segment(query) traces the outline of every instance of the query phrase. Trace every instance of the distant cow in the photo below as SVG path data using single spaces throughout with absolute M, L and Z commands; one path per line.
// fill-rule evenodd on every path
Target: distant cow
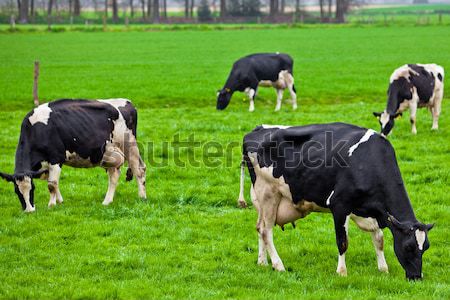
M 97 101 L 63 99 L 41 105 L 26 115 L 22 123 L 20 137 L 16 152 L 15 172 L 11 175 L 0 172 L 0 177 L 14 184 L 16 192 L 23 208 L 27 212 L 35 211 L 33 178 L 47 179 L 50 196 L 49 207 L 63 202 L 59 187 L 59 181 L 62 165 L 67 165 L 80 168 L 88 168 L 98 166 L 105 168 L 109 176 L 109 186 L 103 204 L 107 205 L 112 202 L 120 174 L 120 167 L 128 160 L 127 180 L 131 180 L 134 174 L 137 180 L 140 198 L 146 198 L 145 180 L 146 170 L 145 164 L 141 158 L 136 141 L 137 111 L 129 100 L 123 99 L 95 100 Z
M 433 119 L 432 129 L 437 131 L 439 117 L 441 110 L 441 105 L 444 89 L 444 70 L 441 66 L 434 64 L 409 64 L 396 69 L 391 76 L 388 92 L 388 97 L 386 109 L 380 113 L 373 113 L 379 120 L 381 127 L 381 134 L 387 137 L 394 125 L 394 119 L 400 115 L 408 108 L 410 109 L 410 119 L 413 134 L 417 134 L 416 123 L 416 114 L 417 108 L 428 107 L 432 115 Z
M 256 95 L 258 86 L 273 87 L 277 90 L 277 102 L 275 111 L 280 110 L 284 90 L 288 88 L 293 102 L 293 109 L 297 109 L 297 100 L 296 91 L 294 86 L 293 67 L 293 60 L 289 55 L 277 53 L 265 54 L 255 54 L 244 57 L 235 62 L 228 78 L 223 88 L 218 92 L 217 105 L 217 110 L 224 110 L 228 105 L 232 96 L 235 91 L 246 92 L 250 101 L 249 112 L 254 111 L 254 99 Z
M 252 184 L 250 192 L 253 203 L 258 212 L 257 230 L 259 234 L 259 247 L 258 264 L 267 265 L 266 250 L 270 254 L 273 268 L 279 271 L 285 271 L 284 266 L 274 246 L 272 229 L 275 224 L 283 226 L 306 216 L 311 212 L 331 212 L 334 219 L 336 239 L 339 255 L 337 271 L 340 275 L 346 276 L 345 252 L 348 246 L 348 222 L 350 217 L 363 230 L 371 232 L 380 271 L 388 271 L 383 251 L 383 233 L 380 228 L 388 227 L 394 236 L 394 250 L 409 279 L 422 279 L 422 255 L 429 247 L 428 232 L 433 226 L 420 223 L 415 216 L 398 167 L 394 150 L 390 143 L 372 130 L 341 123 L 297 127 L 273 126 L 259 126 L 244 137 L 239 204 L 245 207 L 244 190 L 244 164 L 248 167 Z

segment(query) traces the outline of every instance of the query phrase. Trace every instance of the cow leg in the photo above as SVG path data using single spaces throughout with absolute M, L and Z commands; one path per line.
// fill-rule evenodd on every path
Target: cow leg
M 267 256 L 267 251 L 263 238 L 262 234 L 260 232 L 260 228 L 262 228 L 262 217 L 260 209 L 260 205 L 256 196 L 256 194 L 252 183 L 250 190 L 251 200 L 254 206 L 258 212 L 258 219 L 256 227 L 258 232 L 258 262 L 257 260 L 258 265 L 266 266 L 268 265 Z
M 283 95 L 284 90 L 280 89 L 276 89 L 277 97 L 277 102 L 276 106 L 275 111 L 279 111 L 281 108 L 282 101 Z
M 257 230 L 261 234 L 263 242 L 270 256 L 273 268 L 278 271 L 285 271 L 283 263 L 278 254 L 273 241 L 273 229 L 275 225 L 277 211 L 279 200 L 277 202 L 276 195 L 270 190 L 264 193 L 256 193 L 256 196 L 260 204 L 259 212 L 262 217 L 262 219 L 258 225 Z
M 118 168 L 112 167 L 107 169 L 109 180 L 108 190 L 104 200 L 102 204 L 106 206 L 113 202 L 113 199 L 120 175 L 120 169 Z
M 126 148 L 125 154 L 127 158 L 129 166 L 133 174 L 136 179 L 138 187 L 138 193 L 139 197 L 143 199 L 147 199 L 146 192 L 146 166 L 140 155 L 139 149 L 138 149 L 136 141 L 133 136 L 130 141 Z
M 384 247 L 384 242 L 383 231 L 379 228 L 378 223 L 375 218 L 364 218 L 356 216 L 352 214 L 351 217 L 352 219 L 361 230 L 371 233 L 373 244 L 376 252 L 378 269 L 382 272 L 388 273 L 388 267 L 385 258 L 383 249 Z
M 345 259 L 345 253 L 348 247 L 348 224 L 349 216 L 345 214 L 338 212 L 333 212 L 334 221 L 335 227 L 336 241 L 339 252 L 338 264 L 336 272 L 342 276 L 347 276 L 347 271 Z
M 248 88 L 247 90 L 246 88 L 247 95 L 249 99 L 250 103 L 249 108 L 249 112 L 253 112 L 255 108 L 254 105 L 254 100 L 256 93 L 256 88 Z
M 50 193 L 50 199 L 48 205 L 49 208 L 55 206 L 57 202 L 62 204 L 63 200 L 63 199 L 59 190 L 59 181 L 61 170 L 61 169 L 60 165 L 56 164 L 57 165 L 50 165 L 49 167 L 48 184 L 48 189 Z
M 439 118 L 441 111 L 441 106 L 443 95 L 443 89 L 442 89 L 438 91 L 435 96 L 433 106 L 431 110 L 432 112 L 433 121 L 432 130 L 438 130 L 438 124 Z
M 416 123 L 416 119 L 417 105 L 417 101 L 416 103 L 415 99 L 412 99 L 410 103 L 410 120 L 412 128 L 412 130 L 411 128 L 413 134 L 417 134 Z
M 246 162 L 242 161 L 241 166 L 240 186 L 240 191 L 238 201 L 238 206 L 242 208 L 246 208 L 247 206 L 247 204 L 244 197 L 244 192 L 245 174 L 245 163 Z
M 297 98 L 294 86 L 294 78 L 291 74 L 287 74 L 286 83 L 287 81 L 287 86 L 289 90 L 293 105 L 293 109 L 296 110 L 297 108 Z

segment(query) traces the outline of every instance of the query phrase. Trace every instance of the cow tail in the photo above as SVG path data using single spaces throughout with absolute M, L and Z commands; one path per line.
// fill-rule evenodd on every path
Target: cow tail
M 295 86 L 295 85 L 292 86 L 294 93 L 297 93 Z
M 130 167 L 128 166 L 127 172 L 126 175 L 126 180 L 127 182 L 132 180 L 133 178 L 133 173 Z
M 240 177 L 240 189 L 238 201 L 238 206 L 242 208 L 246 208 L 247 206 L 247 204 L 244 197 L 244 193 L 245 175 L 245 167 L 246 163 L 244 158 L 243 156 L 240 167 L 241 172 Z
M 132 131 L 134 135 L 136 143 L 137 143 L 137 126 L 138 116 L 137 111 L 133 106 L 133 109 L 131 113 Z M 133 178 L 133 172 L 128 163 L 128 166 L 126 176 L 126 181 L 128 182 L 132 180 Z

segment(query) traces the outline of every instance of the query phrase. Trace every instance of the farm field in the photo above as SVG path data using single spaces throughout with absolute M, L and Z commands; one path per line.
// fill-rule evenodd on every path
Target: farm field
M 393 251 L 391 232 L 385 230 L 385 252 L 390 274 L 379 274 L 370 235 L 359 230 L 351 222 L 347 255 L 348 278 L 341 278 L 335 272 L 338 256 L 332 219 L 330 214 L 312 214 L 297 223 L 297 229 L 287 226 L 284 232 L 278 227 L 274 230 L 275 245 L 288 271 L 280 273 L 256 265 L 258 241 L 255 228 L 257 213 L 252 207 L 244 210 L 236 208 L 239 186 L 240 145 L 244 134 L 260 124 L 298 125 L 342 121 L 379 130 L 378 122 L 371 114 L 384 109 L 389 76 L 401 64 L 435 62 L 450 70 L 450 26 L 396 26 L 390 27 L 226 30 L 212 31 L 14 33 L 0 35 L 0 171 L 12 173 L 14 169 L 14 155 L 22 119 L 33 107 L 31 94 L 33 63 L 37 58 L 41 62 L 40 97 L 43 102 L 61 98 L 130 98 L 139 110 L 138 138 L 147 166 L 147 203 L 138 200 L 136 182 L 126 183 L 123 171 L 114 201 L 108 208 L 101 205 L 107 188 L 107 176 L 104 170 L 63 168 L 60 185 L 64 203 L 52 209 L 46 208 L 49 197 L 46 182 L 36 181 L 35 214 L 24 214 L 11 185 L 0 181 L 0 298 L 110 298 L 133 299 L 151 298 L 278 299 L 318 298 L 411 299 L 450 299 L 449 275 L 450 255 L 450 160 L 450 86 L 447 82 L 438 132 L 431 132 L 431 116 L 427 110 L 418 110 L 417 136 L 411 135 L 407 112 L 397 123 L 390 140 L 395 147 L 401 171 L 417 217 L 424 222 L 436 224 L 429 236 L 431 246 L 424 256 L 423 282 L 407 282 Z M 274 113 L 276 93 L 271 89 L 261 89 L 255 103 L 256 111 L 250 114 L 243 94 L 236 93 L 226 111 L 215 111 L 215 92 L 223 86 L 232 64 L 238 58 L 251 52 L 288 52 L 295 59 L 294 72 L 300 107 L 294 113 L 286 100 L 280 112 Z M 176 149 L 178 143 L 193 140 L 198 144 Z M 247 174 L 246 196 L 248 203 L 250 180 Z

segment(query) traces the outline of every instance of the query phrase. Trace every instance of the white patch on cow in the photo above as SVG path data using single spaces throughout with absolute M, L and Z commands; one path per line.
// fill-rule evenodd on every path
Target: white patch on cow
M 281 226 L 285 224 L 290 223 L 305 217 L 312 212 L 328 212 L 330 210 L 319 206 L 315 203 L 307 200 L 302 200 L 295 204 L 292 197 L 289 186 L 285 181 L 284 176 L 277 178 L 273 177 L 273 166 L 260 168 L 256 153 L 252 152 L 248 153 L 248 155 L 253 166 L 256 176 L 256 180 L 254 188 L 256 196 L 264 193 L 263 189 L 267 191 L 270 190 L 275 195 L 280 196 L 275 223 Z M 258 199 L 263 206 L 266 203 Z
M 407 65 L 403 65 L 395 70 L 394 71 L 390 77 L 390 83 L 402 77 L 403 77 L 409 81 L 410 73 L 410 72 L 414 74 L 415 75 L 420 75 L 412 69 Z
M 385 128 L 385 127 L 389 121 L 390 119 L 390 115 L 385 111 L 384 110 L 380 117 L 380 121 L 382 129 L 383 128 Z
M 333 196 L 335 191 L 333 190 L 330 194 L 326 201 L 327 206 L 331 205 L 330 204 L 330 200 L 332 196 Z
M 347 276 L 347 271 L 345 259 L 345 253 L 341 255 L 339 255 L 338 262 L 338 266 L 336 272 L 341 276 Z
M 415 232 L 416 239 L 418 246 L 419 250 L 423 250 L 423 246 L 426 238 L 426 234 L 425 232 L 418 229 Z
M 98 99 L 98 101 L 102 102 L 107 103 L 113 106 L 117 109 L 121 107 L 125 107 L 128 103 L 132 103 L 131 102 L 129 99 L 121 98 L 118 98 L 114 99 Z
M 48 125 L 48 121 L 50 117 L 50 113 L 52 112 L 51 108 L 48 106 L 48 102 L 37 107 L 33 110 L 33 114 L 29 117 L 29 121 L 33 127 L 36 123 L 43 123 L 44 125 Z
M 23 180 L 17 180 L 15 181 L 18 187 L 19 191 L 24 199 L 26 205 L 25 212 L 33 212 L 35 211 L 35 207 L 31 205 L 30 198 L 30 193 L 32 188 L 31 179 L 30 177 L 26 176 L 25 176 Z
M 368 141 L 371 136 L 376 133 L 374 130 L 370 129 L 368 129 L 366 133 L 363 136 L 357 143 L 350 147 L 348 151 L 349 157 L 352 156 L 353 152 L 357 149 L 359 145 L 363 143 Z
M 264 124 L 261 126 L 265 129 L 271 129 L 275 128 L 282 129 L 287 129 L 293 126 L 277 125 L 272 125 Z

